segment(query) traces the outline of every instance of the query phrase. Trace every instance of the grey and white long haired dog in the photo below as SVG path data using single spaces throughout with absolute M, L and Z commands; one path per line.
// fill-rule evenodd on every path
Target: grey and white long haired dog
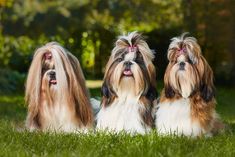
M 97 130 L 106 130 L 117 132 L 122 130 L 133 133 L 134 132 L 143 134 L 149 131 L 152 127 L 154 123 L 153 117 L 151 113 L 153 106 L 153 102 L 156 98 L 156 77 L 155 68 L 152 62 L 154 55 L 146 42 L 143 38 L 142 35 L 136 32 L 132 32 L 127 35 L 121 36 L 117 39 L 115 46 L 112 51 L 112 53 L 106 66 L 106 69 L 102 87 L 102 96 L 101 109 L 97 116 Z

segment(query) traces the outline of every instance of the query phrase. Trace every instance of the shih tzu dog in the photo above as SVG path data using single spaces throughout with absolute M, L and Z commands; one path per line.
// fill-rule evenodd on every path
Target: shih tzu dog
M 156 79 L 155 68 L 152 62 L 154 55 L 143 38 L 140 34 L 136 32 L 132 32 L 126 36 L 120 36 L 116 43 L 108 62 L 106 68 L 103 85 L 102 86 L 102 93 L 101 108 L 97 116 L 97 130 L 105 130 L 117 132 L 122 131 L 133 133 L 139 133 L 143 134 L 149 131 L 152 127 L 154 123 L 152 114 L 153 102 L 156 97 Z
M 191 136 L 211 135 L 217 131 L 222 125 L 220 122 L 215 110 L 215 104 L 216 104 L 214 91 L 213 78 L 213 72 L 211 68 L 205 59 L 202 55 L 200 47 L 198 44 L 196 39 L 192 37 L 185 37 L 185 34 L 182 34 L 182 36 L 173 38 L 169 46 L 167 55 L 169 62 L 165 73 L 164 80 L 164 88 L 161 94 L 156 115 L 156 120 L 155 124 L 159 134 L 171 134 Z
M 31 130 L 54 131 L 73 132 L 89 129 L 93 124 L 93 117 L 91 105 L 89 101 L 89 95 L 87 90 L 85 86 L 85 82 L 83 74 L 78 60 L 69 52 L 57 43 L 55 42 L 50 42 L 36 50 L 29 70 L 27 79 L 26 83 L 26 87 L 25 100 L 28 106 L 28 113 L 26 123 L 27 128 Z

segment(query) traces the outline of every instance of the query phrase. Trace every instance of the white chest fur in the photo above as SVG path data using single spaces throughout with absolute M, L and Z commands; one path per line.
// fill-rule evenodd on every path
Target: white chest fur
M 199 122 L 195 121 L 192 121 L 191 114 L 191 107 L 189 99 L 185 99 L 184 98 L 171 102 L 167 102 L 159 103 L 159 107 L 156 113 L 156 126 L 159 134 L 182 134 L 188 136 L 197 136 L 204 132 L 203 128 L 200 126 Z
M 71 112 L 69 110 L 67 104 L 62 104 L 56 103 L 52 105 L 54 106 L 50 106 L 47 104 L 42 104 L 44 105 L 42 113 L 43 115 L 43 122 L 42 124 L 43 130 L 50 130 L 68 132 L 74 132 L 79 131 L 79 127 L 77 123 L 76 125 L 74 121 L 72 118 Z
M 115 100 L 110 106 L 101 108 L 101 109 L 97 116 L 97 129 L 99 130 L 103 130 L 108 129 L 106 130 L 118 132 L 124 130 L 130 133 L 139 133 L 143 134 L 150 130 L 150 127 L 146 126 L 142 121 L 139 110 L 143 105 L 138 102 L 138 98 L 123 97 L 119 99 L 115 99 Z

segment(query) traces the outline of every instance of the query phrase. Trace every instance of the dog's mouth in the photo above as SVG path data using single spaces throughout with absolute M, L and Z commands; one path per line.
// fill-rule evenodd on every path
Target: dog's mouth
M 55 85 L 57 84 L 57 80 L 55 79 L 50 79 L 49 83 Z
M 133 74 L 131 70 L 130 69 L 126 69 L 123 71 L 123 75 L 128 77 L 133 76 Z
M 179 71 L 185 71 L 185 68 L 183 67 L 179 67 Z

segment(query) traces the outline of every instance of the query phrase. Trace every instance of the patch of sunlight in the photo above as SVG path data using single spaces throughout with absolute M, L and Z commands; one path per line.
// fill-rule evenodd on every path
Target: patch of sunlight
M 23 103 L 23 97 L 21 96 L 13 96 L 1 95 L 0 98 L 0 102 L 9 103 L 18 103 L 16 102 L 20 103 Z
M 88 88 L 100 88 L 102 85 L 103 81 L 101 80 L 86 80 L 86 84 Z
M 225 121 L 229 122 L 227 123 L 235 124 L 235 119 L 229 119 Z

